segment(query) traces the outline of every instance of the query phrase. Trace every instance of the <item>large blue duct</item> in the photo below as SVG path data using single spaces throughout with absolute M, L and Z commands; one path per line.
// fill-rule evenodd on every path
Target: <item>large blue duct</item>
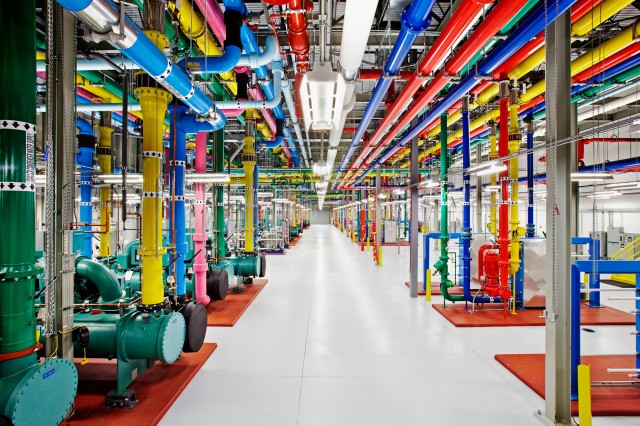
M 402 28 L 385 65 L 383 74 L 378 81 L 348 150 L 339 168 L 340 172 L 344 172 L 352 155 L 359 144 L 379 105 L 382 101 L 389 87 L 393 81 L 392 77 L 396 75 L 398 71 L 417 35 L 426 29 L 430 22 L 430 16 L 435 0 L 416 0 L 406 7 L 403 12 L 401 18 Z
M 83 119 L 78 118 L 75 125 L 78 129 L 77 141 L 78 140 L 79 151 L 76 157 L 76 162 L 80 169 L 80 222 L 86 224 L 92 224 L 92 205 L 91 201 L 92 195 L 93 165 L 93 157 L 95 150 L 96 138 L 91 123 Z M 83 225 L 82 228 L 84 232 L 82 255 L 90 259 L 92 258 L 92 241 L 93 235 L 91 225 Z

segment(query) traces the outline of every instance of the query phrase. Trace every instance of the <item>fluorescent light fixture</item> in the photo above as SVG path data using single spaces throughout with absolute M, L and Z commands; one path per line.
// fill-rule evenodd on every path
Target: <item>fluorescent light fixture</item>
M 371 198 L 368 198 L 368 202 L 370 203 L 374 202 L 375 199 L 373 197 L 369 197 Z
M 283 198 L 276 198 L 272 199 L 272 202 L 277 203 L 284 203 L 288 202 L 288 200 Z
M 485 187 L 486 190 L 490 192 L 496 192 L 500 191 L 501 188 L 500 185 L 489 185 Z
M 320 180 L 315 183 L 315 187 L 317 191 L 324 190 L 326 193 L 326 191 L 328 187 L 328 181 Z
M 379 193 L 377 197 L 382 200 L 386 199 L 387 197 L 387 195 L 383 193 Z
M 401 195 L 405 194 L 405 190 L 401 189 L 397 189 L 393 191 L 393 194 L 397 195 Z
M 495 164 L 491 166 L 477 171 L 475 173 L 477 176 L 484 176 L 493 174 L 497 174 L 503 172 L 507 170 L 507 166 L 503 164 Z M 470 173 L 470 174 L 474 174 L 474 173 Z
M 605 172 L 579 172 L 577 173 L 571 173 L 571 180 L 574 182 L 598 182 L 606 180 L 611 180 L 615 178 L 612 174 Z
M 589 195 L 588 198 L 593 199 L 608 199 L 612 197 L 608 195 L 607 195 Z
M 472 174 L 473 174 L 481 170 L 494 167 L 498 165 L 498 162 L 494 160 L 495 161 L 491 161 L 472 166 L 466 169 L 467 173 Z
M 98 175 L 97 179 L 103 183 L 108 184 L 122 184 L 122 174 L 102 174 Z M 127 173 L 127 184 L 143 184 L 143 178 L 142 174 L 137 174 Z
M 315 176 L 324 177 L 328 176 L 329 170 L 327 163 L 323 160 L 321 160 L 313 164 L 312 169 Z
M 640 188 L 640 182 L 622 182 L 624 183 L 619 183 L 607 184 L 606 187 L 608 189 L 631 189 Z
M 258 192 L 258 198 L 270 198 L 274 196 L 273 192 Z
M 330 62 L 323 64 L 317 64 L 314 70 L 304 74 L 299 90 L 302 101 L 302 107 L 306 130 L 310 128 L 314 130 L 331 130 L 339 126 L 343 108 L 346 89 L 346 84 L 341 73 L 332 71 Z
M 614 196 L 621 195 L 621 192 L 613 190 L 614 191 L 608 191 L 604 190 L 606 191 L 598 191 L 594 192 L 591 194 L 589 195 L 600 196 Z
M 228 183 L 230 180 L 230 175 L 223 173 L 190 173 L 185 176 L 186 181 L 192 183 Z

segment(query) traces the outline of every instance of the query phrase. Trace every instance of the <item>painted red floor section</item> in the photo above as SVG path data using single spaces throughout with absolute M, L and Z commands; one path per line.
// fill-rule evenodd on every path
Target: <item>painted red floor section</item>
M 381 243 L 382 246 L 389 247 L 399 246 L 404 247 L 409 247 L 410 245 L 410 243 L 406 241 L 401 241 L 399 242 L 394 242 L 384 243 L 386 242 Z
M 632 387 L 610 386 L 604 387 L 592 386 L 592 415 L 597 416 L 640 416 L 640 381 L 636 380 L 637 385 Z M 495 355 L 495 359 L 523 382 L 537 394 L 544 399 L 544 377 L 545 371 L 544 354 L 504 354 Z M 583 356 L 581 360 L 583 364 L 591 365 L 591 381 L 631 381 L 626 373 L 607 373 L 606 368 L 635 368 L 635 360 L 633 356 L 625 356 L 608 355 L 604 356 Z M 577 415 L 577 402 L 572 402 L 572 411 Z
M 537 309 L 518 310 L 516 316 L 508 312 L 505 320 L 503 310 L 477 310 L 473 315 L 465 309 L 465 302 L 458 302 L 454 304 L 448 301 L 445 308 L 440 304 L 432 304 L 434 308 L 450 322 L 457 327 L 490 327 L 513 326 L 544 326 L 546 320 L 541 317 L 543 310 Z M 605 307 L 597 309 L 588 307 L 583 304 L 581 311 L 581 325 L 635 325 L 635 319 L 632 314 L 609 307 Z M 500 309 L 499 304 L 492 304 L 491 306 L 487 305 L 486 309 Z
M 244 285 L 245 291 L 242 293 L 234 293 L 230 288 L 225 299 L 210 303 L 207 307 L 207 326 L 216 326 L 231 327 L 235 324 L 264 287 L 268 281 L 266 278 L 254 278 L 253 283 Z
M 167 411 L 217 347 L 216 343 L 205 343 L 199 352 L 186 354 L 173 364 L 166 364 L 158 363 L 136 379 L 130 388 L 136 391 L 139 402 L 133 409 L 112 409 L 103 407 L 105 395 L 116 387 L 116 362 L 104 359 L 94 360 L 83 366 L 76 364 L 79 375 L 79 383 L 78 394 L 75 400 L 75 412 L 69 421 L 63 422 L 62 425 L 75 426 L 95 425 L 108 426 L 145 426 L 158 424 Z

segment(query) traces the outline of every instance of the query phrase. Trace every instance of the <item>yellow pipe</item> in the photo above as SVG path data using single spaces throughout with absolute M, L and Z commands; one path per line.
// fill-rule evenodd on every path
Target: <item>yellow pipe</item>
M 107 225 L 111 216 L 110 195 L 110 188 L 103 186 L 100 190 L 100 223 L 104 224 L 101 228 L 99 252 L 100 257 L 107 257 L 111 256 L 111 238 L 110 225 Z M 100 167 L 102 173 L 112 173 L 111 156 L 111 140 L 113 129 L 110 127 L 100 126 L 100 137 L 98 143 L 98 152 L 97 157 Z
M 254 253 L 254 232 L 255 228 L 254 219 L 254 173 L 257 160 L 255 149 L 255 121 L 256 119 L 254 110 L 247 110 L 247 114 L 245 120 L 245 127 L 246 131 L 244 141 L 245 142 L 242 159 L 244 175 L 240 180 L 245 188 L 245 227 L 244 231 L 245 243 L 245 253 Z
M 189 1 L 176 2 L 180 5 L 176 8 L 176 3 L 170 2 L 168 4 L 172 11 L 175 12 L 182 30 L 185 35 L 196 43 L 205 56 L 222 56 L 222 52 L 211 36 L 206 25 L 199 15 L 193 9 Z M 234 95 L 237 94 L 237 84 L 235 81 L 235 74 L 231 71 L 219 74 L 224 81 L 224 83 Z
M 487 226 L 490 233 L 494 238 L 497 237 L 497 193 L 494 191 L 491 192 L 491 197 L 490 218 Z M 490 143 L 489 160 L 491 161 L 498 158 L 496 135 L 496 125 L 493 121 L 490 125 L 490 135 L 489 137 Z M 497 184 L 497 174 L 490 174 L 490 184 L 495 187 Z
M 591 13 L 587 13 L 572 25 L 572 35 L 577 36 L 583 36 L 587 34 L 602 23 L 607 20 L 632 3 L 633 3 L 633 0 L 605 0 L 594 8 Z
M 426 272 L 425 294 L 425 296 L 426 302 L 430 302 L 432 298 L 432 290 L 431 273 L 430 269 L 427 269 Z
M 142 151 L 151 154 L 143 156 L 142 170 L 143 178 L 142 227 L 141 247 L 138 252 L 141 257 L 142 291 L 142 305 L 158 305 L 164 302 L 164 289 L 162 269 L 162 257 L 167 251 L 162 245 L 163 200 L 160 183 L 162 177 L 163 133 L 163 121 L 167 111 L 167 106 L 172 98 L 171 94 L 162 88 L 152 87 L 138 87 L 134 92 L 140 102 L 144 122 Z M 151 31 L 144 32 L 162 52 L 168 44 L 168 38 L 159 32 Z
M 509 135 L 509 152 L 512 156 L 509 160 L 509 176 L 511 187 L 510 222 L 510 267 L 509 274 L 514 275 L 520 267 L 520 245 L 519 226 L 520 228 L 518 201 L 519 183 L 518 185 L 519 171 L 519 163 L 517 154 L 521 145 L 522 137 L 518 125 L 518 88 L 513 88 L 511 92 Z

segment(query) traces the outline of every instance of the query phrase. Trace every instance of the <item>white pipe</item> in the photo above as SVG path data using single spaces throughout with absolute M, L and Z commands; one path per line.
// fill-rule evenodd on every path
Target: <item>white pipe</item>
M 274 97 L 270 100 L 255 100 L 247 101 L 249 100 L 237 101 L 220 101 L 216 102 L 216 107 L 222 110 L 235 109 L 240 109 L 244 110 L 248 108 L 259 109 L 271 109 L 280 104 L 281 100 L 282 82 L 284 78 L 282 64 L 280 61 L 274 61 L 272 66 L 274 89 Z
M 340 54 L 340 64 L 347 80 L 352 80 L 361 64 L 363 59 L 378 2 L 369 0 L 347 0 L 346 5 Z
M 97 71 L 114 70 L 111 66 L 103 61 L 95 59 L 78 58 L 76 62 L 77 71 Z M 135 70 L 140 69 L 140 66 L 135 63 L 131 60 L 127 58 L 122 58 L 118 59 L 111 59 L 114 63 L 122 68 L 125 68 L 129 70 Z M 37 60 L 37 67 L 36 71 L 41 72 L 46 72 L 46 60 Z
M 628 95 L 613 100 L 603 105 L 590 105 L 588 110 L 578 113 L 578 122 L 583 121 L 597 115 L 603 114 L 613 110 L 627 105 L 631 103 L 636 102 L 640 100 L 640 96 L 635 92 Z
M 95 103 L 91 104 L 77 104 L 76 109 L 77 112 L 119 112 L 123 110 L 123 107 L 121 103 Z M 141 110 L 140 104 L 128 104 L 128 111 L 137 111 Z M 41 104 L 36 107 L 36 112 L 46 112 L 46 104 Z
M 305 148 L 304 141 L 302 136 L 300 127 L 296 113 L 295 104 L 293 100 L 293 96 L 291 90 L 291 84 L 287 78 L 283 77 L 282 82 L 282 92 L 284 95 L 285 101 L 290 114 L 296 136 L 298 140 L 298 145 L 300 146 L 305 163 L 305 167 L 309 167 L 307 152 Z M 309 148 L 309 155 L 311 154 L 310 147 Z

